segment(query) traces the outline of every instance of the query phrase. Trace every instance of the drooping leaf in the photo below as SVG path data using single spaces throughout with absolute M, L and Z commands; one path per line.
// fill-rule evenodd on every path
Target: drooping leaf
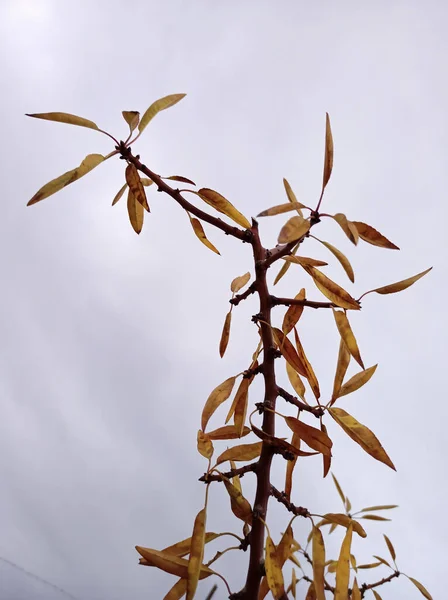
M 210 440 L 223 440 L 236 439 L 240 437 L 243 437 L 249 434 L 251 430 L 245 426 L 241 434 L 241 436 L 234 425 L 226 425 L 207 433 Z
M 137 551 L 145 560 L 146 566 L 154 566 L 168 573 L 187 579 L 188 575 L 188 563 L 189 561 L 174 555 L 152 549 L 139 546 L 135 546 Z M 215 572 L 205 565 L 201 565 L 200 570 L 199 579 L 203 579 L 211 575 L 215 575 Z
M 317 288 L 332 302 L 336 305 L 342 308 L 358 310 L 360 309 L 359 302 L 354 299 L 349 293 L 338 285 L 317 269 L 313 267 L 304 267 L 308 274 L 312 277 Z
M 273 436 L 265 432 L 257 427 L 252 423 L 252 430 L 254 434 L 265 442 L 274 447 L 277 451 L 280 450 L 287 452 L 293 456 L 300 456 L 305 457 L 312 456 L 318 454 L 318 452 L 309 452 L 300 450 L 299 446 L 294 446 L 288 442 L 284 439 Z M 293 435 L 293 441 L 295 439 Z
M 219 406 L 229 398 L 235 384 L 236 378 L 235 376 L 229 378 L 216 387 L 210 394 L 204 406 L 201 421 L 201 427 L 204 432 L 210 418 Z
M 163 549 L 162 552 L 176 556 L 181 557 L 185 556 L 190 553 L 191 543 L 191 536 L 177 543 Z M 212 532 L 207 532 L 205 535 L 205 543 L 212 541 L 218 537 L 219 537 L 219 534 Z
M 143 206 L 139 203 L 130 189 L 129 188 L 128 193 L 127 206 L 129 218 L 131 224 L 134 230 L 139 235 L 143 227 L 144 219 L 144 210 Z
M 232 315 L 231 310 L 227 314 L 225 320 L 220 340 L 219 351 L 221 358 L 224 356 L 229 340 Z
M 234 416 L 236 410 L 239 405 L 244 404 L 247 408 L 248 391 L 250 384 L 254 378 L 252 377 L 248 378 L 243 378 L 238 388 L 231 406 L 226 417 L 225 423 L 227 424 L 230 419 Z M 234 424 L 235 428 L 238 432 L 242 430 L 237 426 L 235 421 Z M 243 408 L 240 406 L 239 411 Z M 241 425 L 241 423 L 238 424 Z
M 274 280 L 273 285 L 275 285 L 281 280 L 288 270 L 290 266 L 291 262 L 284 262 L 284 263 L 278 273 Z M 292 250 L 290 255 L 295 255 L 300 245 L 301 244 L 296 244 Z
M 307 591 L 307 593 L 305 599 L 306 600 L 317 600 L 316 598 L 316 594 L 315 589 L 314 582 L 311 582 Z
M 244 522 L 250 525 L 252 522 L 252 508 L 249 502 L 243 495 L 240 489 L 229 481 L 227 478 L 223 477 L 223 482 L 228 493 L 230 498 L 231 505 L 231 509 L 233 513 L 236 517 L 240 519 Z
M 338 358 L 334 382 L 332 396 L 331 405 L 340 395 L 340 391 L 342 386 L 343 380 L 347 371 L 350 361 L 351 356 L 345 344 L 341 338 L 340 342 Z
M 336 582 L 334 600 L 347 600 L 348 596 L 348 591 L 350 572 L 350 553 L 352 537 L 352 525 L 349 525 L 345 536 L 341 546 L 336 572 Z
M 170 107 L 174 105 L 184 98 L 186 94 L 175 94 L 166 96 L 155 101 L 146 111 L 143 115 L 138 126 L 140 134 L 144 130 L 157 113 Z
M 135 130 L 138 125 L 140 117 L 140 113 L 137 111 L 122 111 L 122 115 L 124 119 L 128 125 L 131 133 Z
M 371 514 L 367 514 L 360 517 L 360 518 L 368 520 L 381 521 L 388 521 L 392 520 L 381 516 Z
M 339 224 L 341 228 L 349 239 L 353 244 L 357 245 L 359 238 L 359 234 L 357 229 L 353 223 L 347 219 L 345 215 L 341 213 L 337 213 L 331 217 Z
M 173 176 L 164 177 L 164 179 L 171 180 L 184 183 L 190 184 L 194 186 L 196 186 L 195 182 L 194 182 L 190 179 L 186 177 L 177 175 L 171 175 Z
M 322 456 L 323 460 L 323 477 L 325 478 L 330 470 L 331 466 L 331 456 L 323 454 Z M 321 426 L 321 431 L 326 435 L 328 435 L 327 429 L 324 423 L 322 421 Z
M 297 323 L 301 316 L 304 310 L 304 306 L 296 305 L 290 305 L 284 316 L 282 327 L 282 331 L 286 336 L 290 332 Z M 305 290 L 303 287 L 295 297 L 296 300 L 305 300 Z
M 294 568 L 292 569 L 291 588 L 291 593 L 293 594 L 294 600 L 296 600 L 296 596 L 297 578 L 296 573 Z
M 352 590 L 351 600 L 361 600 L 362 598 L 361 594 L 357 581 L 356 577 L 355 577 Z
M 350 556 L 350 560 L 351 566 L 355 571 L 356 573 L 357 571 L 357 567 L 356 558 L 352 553 Z
M 396 293 L 408 288 L 425 275 L 432 270 L 432 266 L 430 268 L 414 276 L 398 282 L 378 288 L 368 291 L 364 295 L 375 292 L 379 294 L 387 294 Z
M 244 275 L 236 277 L 231 283 L 230 290 L 231 288 L 231 292 L 236 293 L 242 289 L 248 282 L 250 280 L 251 276 L 250 272 L 248 272 L 244 274 Z
M 359 422 L 344 410 L 340 408 L 332 407 L 327 410 L 332 417 L 341 427 L 347 434 L 352 439 L 357 443 L 369 454 L 377 460 L 396 470 L 391 460 L 382 446 L 378 439 L 372 431 L 364 425 Z
M 323 266 L 327 266 L 328 264 L 327 262 L 307 257 L 299 256 L 288 255 L 283 257 L 283 260 L 293 263 L 301 265 L 302 267 L 309 266 L 316 267 Z
M 226 461 L 232 460 L 237 461 L 248 461 L 252 460 L 256 458 L 260 455 L 262 447 L 262 442 L 255 442 L 257 443 L 246 444 L 242 444 L 238 446 L 233 447 L 226 450 L 219 456 L 217 460 L 217 464 L 220 464 Z
M 364 364 L 362 360 L 357 342 L 352 330 L 346 314 L 342 311 L 337 311 L 333 309 L 333 312 L 336 324 L 341 337 L 350 353 L 353 357 L 363 369 L 365 369 Z
M 373 245 L 380 247 L 391 249 L 395 249 L 399 250 L 398 246 L 389 241 L 388 239 L 375 229 L 369 225 L 362 222 L 354 221 L 352 223 L 356 228 L 359 234 L 359 237 L 365 241 Z
M 345 507 L 346 497 L 344 493 L 337 479 L 333 473 L 331 474 L 335 486 L 342 501 Z
M 289 428 L 301 438 L 308 446 L 317 451 L 327 455 L 331 455 L 332 441 L 324 432 L 292 417 L 285 416 L 284 419 Z
M 132 163 L 127 165 L 125 172 L 126 181 L 135 198 L 142 206 L 148 212 L 150 212 L 149 206 L 147 201 L 146 194 L 137 169 Z
M 80 166 L 67 172 L 46 184 L 41 188 L 36 193 L 27 204 L 28 207 L 52 195 L 85 175 L 96 167 L 106 159 L 102 154 L 90 154 L 81 162 Z
M 236 403 L 233 415 L 234 419 L 234 424 L 235 428 L 240 435 L 241 436 L 244 430 L 248 405 L 248 395 L 249 387 L 253 380 L 253 376 L 250 378 L 245 378 L 241 383 L 240 388 L 235 396 Z
M 275 600 L 281 600 L 282 596 L 285 594 L 283 574 L 277 558 L 276 548 L 269 534 L 266 539 L 266 547 L 265 564 L 266 576 L 269 588 Z
M 348 497 L 346 497 L 345 508 L 347 513 L 350 513 L 352 506 L 350 501 Z
M 146 187 L 153 185 L 154 182 L 150 179 L 146 177 L 140 177 L 142 184 Z
M 351 264 L 346 256 L 337 248 L 331 244 L 325 241 L 321 240 L 317 238 L 314 238 L 326 247 L 337 259 L 340 263 L 349 278 L 351 282 L 354 282 L 354 272 Z
M 325 566 L 325 548 L 323 536 L 319 528 L 313 526 L 313 534 L 312 541 L 313 539 L 312 550 L 313 572 L 313 579 L 317 600 L 325 600 L 325 578 L 324 574 Z
M 293 473 L 298 457 L 299 456 L 295 456 L 293 460 L 287 460 L 285 479 L 285 483 L 284 490 L 286 498 L 290 501 L 292 489 L 292 479 Z M 294 432 L 291 442 L 291 446 L 300 450 L 301 438 Z
M 313 369 L 306 355 L 298 335 L 296 327 L 294 327 L 294 331 L 296 347 L 300 362 L 304 365 L 306 373 L 305 375 L 317 401 L 320 397 L 320 390 L 318 381 Z
M 197 237 L 204 245 L 217 254 L 220 255 L 220 253 L 214 245 L 207 238 L 201 223 L 197 218 L 193 217 L 188 213 L 193 230 Z
M 322 191 L 324 190 L 330 178 L 333 166 L 333 160 L 334 152 L 333 139 L 331 129 L 330 121 L 328 113 L 326 113 L 326 123 L 325 146 L 324 168 L 323 173 L 323 182 Z
M 26 114 L 28 116 L 35 118 L 70 124 L 83 127 L 90 128 L 90 129 L 99 130 L 98 126 L 93 122 L 87 119 L 74 115 L 68 113 L 60 112 L 52 112 L 48 113 L 44 113 Z
M 112 205 L 113 206 L 120 200 L 126 190 L 128 186 L 128 185 L 126 182 L 120 189 L 117 193 L 113 200 Z
M 282 228 L 278 237 L 278 243 L 283 244 L 293 242 L 300 239 L 308 233 L 310 226 L 310 221 L 301 217 L 297 215 L 289 219 L 286 223 Z
M 256 216 L 261 217 L 274 216 L 285 213 L 290 212 L 295 210 L 300 211 L 301 208 L 306 208 L 302 204 L 298 202 L 292 203 L 286 203 L 279 205 L 274 206 L 263 211 Z
M 375 597 L 375 600 L 382 600 L 382 598 L 379 593 L 375 590 L 372 590 L 373 593 Z
M 282 354 L 287 362 L 300 374 L 306 377 L 307 373 L 305 366 L 299 357 L 294 347 L 290 341 L 284 333 L 280 329 L 276 328 L 272 328 L 273 335 L 276 342 L 279 347 L 279 349 Z
M 203 200 L 218 211 L 225 215 L 245 229 L 250 229 L 251 226 L 249 222 L 229 201 L 216 191 L 206 188 L 201 188 L 197 193 L 201 198 Z
M 373 555 L 378 561 L 387 566 L 390 568 L 392 568 L 388 561 L 387 561 L 383 558 L 376 555 Z
M 396 553 L 392 543 L 388 537 L 384 534 L 383 535 L 383 536 L 386 542 L 388 549 L 393 560 L 394 562 L 396 559 Z
M 433 600 L 432 596 L 431 595 L 421 583 L 414 578 L 408 576 L 408 579 L 414 584 L 424 597 L 428 600 Z
M 179 579 L 163 598 L 163 600 L 180 600 L 186 594 L 187 580 L 185 579 Z
M 386 510 L 393 509 L 398 507 L 398 505 L 378 505 L 376 506 L 372 506 L 361 509 L 360 513 L 361 512 L 370 512 L 380 510 Z
M 358 569 L 369 569 L 376 568 L 382 564 L 384 564 L 381 562 L 377 562 L 373 563 L 370 563 L 366 564 L 358 565 Z
M 197 438 L 197 448 L 199 453 L 206 458 L 210 459 L 213 454 L 214 449 L 213 444 L 209 436 L 205 433 L 198 429 Z
M 351 378 L 341 387 L 337 397 L 342 397 L 359 389 L 368 382 L 375 372 L 378 365 L 374 365 L 356 374 Z
M 361 524 L 357 521 L 352 519 L 346 515 L 342 513 L 326 513 L 324 516 L 324 521 L 327 521 L 337 525 L 340 525 L 347 528 L 351 526 L 354 531 L 362 538 L 368 537 L 364 529 Z
M 203 508 L 197 515 L 195 519 L 191 541 L 190 557 L 188 563 L 187 591 L 186 600 L 193 600 L 197 587 L 200 576 L 202 563 L 203 563 L 205 539 L 206 513 L 206 508 Z
M 305 400 L 305 387 L 299 375 L 295 369 L 288 363 L 290 362 L 285 361 L 287 374 L 290 382 L 293 388 L 298 395 L 302 400 Z

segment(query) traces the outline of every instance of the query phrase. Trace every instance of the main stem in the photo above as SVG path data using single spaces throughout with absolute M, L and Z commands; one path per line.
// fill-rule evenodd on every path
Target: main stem
M 261 334 L 264 352 L 263 356 L 262 371 L 265 383 L 264 407 L 270 409 L 264 411 L 262 429 L 271 436 L 275 435 L 275 415 L 274 411 L 278 392 L 275 376 L 275 347 L 271 327 L 271 314 L 272 304 L 266 277 L 267 267 L 266 260 L 266 251 L 263 247 L 260 240 L 257 221 L 253 220 L 252 233 L 252 244 L 255 267 L 256 281 L 256 288 L 260 303 L 260 318 Z M 256 469 L 257 485 L 254 505 L 252 529 L 250 535 L 250 554 L 248 571 L 245 586 L 240 593 L 240 597 L 245 600 L 257 600 L 261 579 L 263 575 L 262 564 L 264 553 L 265 522 L 271 485 L 270 480 L 270 474 L 273 455 L 272 447 L 263 441 L 261 454 Z

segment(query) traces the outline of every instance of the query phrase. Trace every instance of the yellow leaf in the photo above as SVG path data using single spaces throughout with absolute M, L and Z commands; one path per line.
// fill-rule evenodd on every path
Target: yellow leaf
M 236 439 L 240 437 L 244 437 L 250 433 L 250 429 L 248 427 L 244 427 L 242 434 L 238 431 L 234 425 L 227 425 L 207 433 L 210 440 L 221 440 Z
M 336 573 L 336 582 L 334 600 L 347 600 L 348 596 L 348 590 L 350 571 L 350 552 L 352 537 L 352 526 L 349 525 L 345 536 L 341 546 Z
M 306 208 L 301 203 L 295 202 L 293 203 L 286 203 L 279 205 L 274 206 L 263 211 L 256 216 L 261 217 L 273 216 L 286 213 L 295 210 L 300 211 L 301 208 Z
M 310 266 L 314 267 L 323 266 L 327 266 L 328 264 L 327 262 L 307 257 L 299 256 L 288 255 L 284 257 L 283 256 L 283 260 L 303 266 Z
M 266 576 L 270 590 L 275 600 L 280 600 L 285 593 L 284 586 L 283 574 L 278 562 L 276 552 L 276 548 L 270 536 L 268 534 L 266 541 L 266 547 L 265 564 Z
M 282 354 L 287 362 L 300 374 L 306 377 L 307 373 L 305 366 L 299 357 L 294 347 L 290 341 L 287 337 L 280 329 L 276 328 L 272 328 L 273 335 L 276 342 L 279 347 L 279 349 Z
M 249 378 L 243 378 L 238 388 L 231 406 L 226 417 L 225 422 L 227 424 L 234 414 L 237 407 L 240 403 L 247 403 L 248 391 L 249 386 L 253 379 L 253 377 Z M 240 429 L 236 427 L 236 423 L 234 421 L 235 430 L 240 432 Z
M 357 569 L 356 558 L 352 553 L 350 556 L 350 562 L 353 569 L 357 572 Z
M 229 495 L 231 503 L 231 509 L 233 513 L 236 517 L 240 519 L 244 522 L 250 525 L 252 522 L 252 509 L 250 504 L 246 498 L 242 494 L 241 490 L 236 486 L 231 483 L 227 478 L 223 477 L 223 482 Z
M 210 394 L 204 406 L 201 421 L 201 427 L 204 432 L 210 418 L 219 406 L 228 399 L 233 389 L 236 380 L 235 376 L 229 378 L 215 388 Z
M 206 188 L 202 188 L 197 193 L 201 198 L 203 200 L 218 211 L 227 216 L 245 229 L 250 229 L 251 226 L 249 222 L 229 201 L 216 191 Z
M 351 378 L 341 387 L 337 397 L 341 397 L 353 392 L 357 390 L 368 382 L 375 372 L 378 365 L 374 365 L 356 374 Z
M 171 180 L 184 183 L 190 184 L 194 186 L 197 185 L 192 180 L 183 176 L 176 175 L 172 175 L 172 176 L 162 178 L 164 179 Z
M 365 241 L 373 245 L 380 247 L 391 249 L 395 249 L 399 250 L 400 249 L 374 228 L 362 222 L 353 221 L 353 224 L 356 228 L 359 234 L 359 237 Z
M 373 432 L 341 408 L 332 408 L 327 409 L 333 418 L 347 434 L 352 439 L 357 443 L 369 454 L 377 460 L 396 470 L 390 458 Z
M 230 288 L 233 293 L 237 293 L 239 291 L 247 284 L 251 277 L 251 275 L 248 271 L 247 273 L 241 276 L 235 278 L 231 283 L 231 288 Z
M 310 221 L 303 218 L 299 216 L 295 216 L 290 218 L 282 228 L 278 237 L 278 242 L 282 244 L 293 242 L 300 239 L 305 236 L 308 232 L 310 228 Z
M 229 460 L 240 461 L 248 461 L 252 460 L 256 458 L 260 455 L 262 447 L 262 442 L 258 442 L 254 443 L 248 444 L 243 444 L 230 448 L 225 451 L 219 456 L 217 460 L 217 464 L 220 464 L 224 462 Z
M 92 129 L 99 130 L 98 126 L 93 122 L 87 119 L 74 115 L 68 113 L 60 112 L 49 112 L 51 113 L 46 113 L 26 114 L 26 116 L 69 124 L 75 125 Z
M 146 566 L 154 566 L 166 572 L 186 579 L 188 576 L 188 565 L 189 561 L 174 555 L 166 553 L 162 551 L 158 551 L 154 549 L 137 546 L 136 547 L 137 552 L 145 559 Z M 203 579 L 211 575 L 215 574 L 215 572 L 205 565 L 201 565 L 200 570 L 199 579 Z
M 341 337 L 350 353 L 353 357 L 363 369 L 365 369 L 360 353 L 358 345 L 355 337 L 352 330 L 346 314 L 342 311 L 337 311 L 333 309 L 334 318 Z
M 204 553 L 206 516 L 206 508 L 203 508 L 197 515 L 195 519 L 191 541 L 190 557 L 188 563 L 188 568 L 187 589 L 186 600 L 193 600 L 197 587 L 200 576 Z
M 331 476 L 332 474 L 333 481 L 344 506 L 345 506 L 346 498 L 340 485 L 337 479 L 332 472 Z
M 129 188 L 127 204 L 129 219 L 134 230 L 138 235 L 141 231 L 143 226 L 144 218 L 144 210 L 143 206 L 139 203 L 130 189 Z
M 340 263 L 349 278 L 351 282 L 354 282 L 354 272 L 351 264 L 348 259 L 341 251 L 331 244 L 327 242 L 314 237 L 318 241 L 322 244 L 329 250 L 330 250 Z
M 214 449 L 213 444 L 209 436 L 205 433 L 198 429 L 197 438 L 197 448 L 199 453 L 206 458 L 210 459 L 213 454 Z
M 375 562 L 377 563 L 373 563 L 358 565 L 358 569 L 370 569 L 375 568 L 384 563 L 381 562 Z
M 189 214 L 190 222 L 195 233 L 197 237 L 204 245 L 217 254 L 220 255 L 220 253 L 217 249 L 208 239 L 205 234 L 204 230 L 200 221 L 196 218 L 192 217 Z
M 320 398 L 320 391 L 319 384 L 313 369 L 305 353 L 299 338 L 296 328 L 294 326 L 294 331 L 296 347 L 300 362 L 304 365 L 306 373 L 305 375 L 315 396 L 317 400 Z
M 286 273 L 288 270 L 290 266 L 290 262 L 284 262 L 280 270 L 275 278 L 273 285 L 276 285 L 282 278 Z M 301 244 L 296 244 L 292 250 L 290 254 L 295 255 L 300 245 Z
M 325 478 L 330 470 L 331 466 L 331 456 L 326 455 L 322 455 L 323 461 L 323 477 Z M 321 431 L 325 434 L 327 435 L 327 429 L 323 422 L 322 424 L 321 422 Z
M 333 303 L 342 308 L 358 310 L 360 309 L 359 302 L 354 299 L 349 293 L 338 285 L 317 269 L 313 267 L 304 267 L 308 274 L 312 277 L 317 288 Z
M 360 523 L 352 519 L 346 515 L 341 513 L 326 513 L 324 516 L 324 520 L 334 524 L 343 526 L 347 528 L 351 526 L 358 535 L 363 538 L 368 537 L 365 531 Z
M 146 187 L 153 185 L 154 182 L 150 179 L 146 177 L 140 177 L 142 184 Z
M 375 292 L 379 294 L 387 294 L 400 292 L 409 287 L 433 269 L 430 266 L 430 268 L 414 276 L 398 282 L 375 289 L 365 293 L 364 296 L 368 293 Z
M 361 509 L 360 513 L 361 512 L 370 512 L 380 510 L 386 510 L 393 509 L 398 507 L 398 505 L 377 505 L 375 506 L 368 507 Z
M 367 514 L 361 517 L 362 519 L 378 521 L 388 521 L 392 520 L 381 516 L 375 515 Z
M 140 113 L 137 111 L 122 111 L 122 115 L 124 119 L 129 126 L 130 132 L 131 133 L 135 130 L 138 125 L 140 116 Z
M 292 477 L 293 473 L 297 460 L 298 456 L 295 456 L 293 461 L 288 460 L 286 468 L 285 483 L 284 490 L 286 498 L 290 501 L 292 489 Z M 300 450 L 301 438 L 295 433 L 294 433 L 291 441 L 291 445 L 296 449 Z
M 147 201 L 145 192 L 144 187 L 141 181 L 138 171 L 134 165 L 130 163 L 126 166 L 125 174 L 127 183 L 135 198 L 142 206 L 146 210 L 150 212 L 149 206 Z
M 179 579 L 163 598 L 163 600 L 179 600 L 186 594 L 187 583 L 186 579 Z
M 293 534 L 291 526 L 289 524 L 281 539 L 276 549 L 276 560 L 279 568 L 282 569 L 291 554 L 293 541 Z M 269 591 L 269 586 L 266 577 L 263 577 L 259 589 L 258 600 L 263 600 Z
M 177 543 L 165 548 L 161 552 L 175 556 L 182 557 L 190 553 L 191 543 L 191 536 Z M 207 532 L 205 535 L 205 543 L 212 541 L 218 537 L 219 537 L 219 534 L 211 532 Z
M 238 475 L 234 475 L 236 476 L 232 477 L 232 483 L 242 494 L 242 488 L 240 478 Z M 236 463 L 232 460 L 228 462 L 230 462 L 230 466 L 232 470 L 236 470 Z
M 248 403 L 248 393 L 249 387 L 254 377 L 243 379 L 237 392 L 235 396 L 235 406 L 233 414 L 234 418 L 234 425 L 236 430 L 241 436 L 244 430 L 244 426 L 246 418 Z
M 421 583 L 415 579 L 411 577 L 408 577 L 411 582 L 417 587 L 424 597 L 428 600 L 433 600 L 431 595 Z
M 80 166 L 67 172 L 55 179 L 42 186 L 26 205 L 30 206 L 52 195 L 85 175 L 106 159 L 102 154 L 90 154 L 81 162 Z
M 286 336 L 290 332 L 297 323 L 301 316 L 304 310 L 304 306 L 296 305 L 290 305 L 284 316 L 282 327 L 283 332 Z M 295 299 L 300 300 L 305 300 L 305 290 L 303 287 L 295 297 Z
M 293 567 L 292 572 L 291 587 L 291 591 L 295 600 L 296 600 L 296 594 L 297 578 L 296 573 L 294 568 Z
M 333 166 L 333 157 L 334 153 L 333 140 L 331 129 L 330 121 L 328 113 L 326 113 L 326 124 L 325 147 L 324 169 L 323 174 L 323 182 L 322 191 L 324 190 L 330 178 Z
M 388 561 L 387 561 L 383 558 L 376 555 L 373 555 L 374 557 L 375 558 L 383 564 L 389 567 L 390 568 L 392 568 Z
M 351 600 L 361 600 L 362 598 L 361 594 L 357 581 L 356 577 L 354 580 L 351 598 Z
M 126 182 L 120 189 L 117 193 L 113 200 L 112 205 L 113 206 L 120 200 L 126 190 L 126 189 L 128 186 Z
M 316 600 L 316 594 L 315 589 L 314 582 L 311 582 L 309 587 L 307 593 L 305 600 Z
M 230 310 L 226 316 L 223 328 L 219 346 L 219 351 L 221 358 L 224 356 L 229 340 L 232 314 Z
M 289 183 L 286 179 L 287 178 L 283 178 L 283 182 L 287 196 L 291 204 L 292 205 L 296 208 L 299 215 L 299 216 L 303 216 L 302 213 L 301 208 L 305 208 L 307 207 L 297 202 L 297 199 Z
M 382 600 L 382 598 L 379 594 L 379 593 L 374 590 L 372 590 L 373 593 L 375 597 L 375 600 Z
M 324 576 L 325 554 L 325 547 L 322 534 L 319 528 L 313 526 L 313 541 L 312 550 L 313 572 L 313 578 L 316 595 L 316 600 L 325 600 L 325 580 Z
M 396 559 L 396 555 L 395 550 L 389 538 L 384 534 L 383 535 L 389 550 L 391 556 L 394 562 Z
M 168 108 L 172 106 L 184 98 L 186 94 L 172 94 L 159 99 L 152 104 L 146 111 L 141 119 L 138 127 L 141 134 L 145 128 L 157 113 Z
M 294 446 L 282 438 L 278 438 L 264 432 L 253 424 L 252 425 L 252 430 L 255 435 L 264 441 L 271 445 L 275 447 L 277 451 L 281 449 L 289 453 L 294 456 L 312 456 L 318 454 L 318 452 L 308 452 L 300 450 L 299 447 Z
M 350 362 L 350 354 L 345 344 L 341 338 L 340 342 L 338 358 L 337 364 L 332 395 L 332 404 L 339 397 L 342 384 L 348 367 Z
M 284 418 L 289 428 L 295 433 L 309 446 L 313 449 L 327 455 L 331 455 L 332 440 L 326 434 L 318 429 L 308 425 L 293 417 L 286 416 Z
M 328 572 L 331 573 L 335 573 L 337 568 L 337 561 L 333 561 L 328 561 Z
M 332 217 L 340 226 L 344 232 L 351 242 L 357 245 L 359 238 L 359 234 L 357 229 L 354 224 L 347 219 L 345 215 L 341 213 L 334 214 Z
M 300 377 L 295 369 L 286 361 L 285 361 L 287 373 L 290 382 L 295 391 L 302 400 L 306 399 L 305 398 L 305 387 Z

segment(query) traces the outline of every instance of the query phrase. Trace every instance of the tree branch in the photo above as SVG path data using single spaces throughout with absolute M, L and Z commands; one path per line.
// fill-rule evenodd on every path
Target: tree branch
M 243 230 L 228 224 L 217 217 L 215 217 L 196 207 L 184 198 L 178 189 L 174 189 L 167 184 L 161 177 L 152 171 L 145 165 L 140 162 L 139 157 L 132 154 L 130 148 L 126 148 L 123 144 L 116 147 L 122 158 L 131 163 L 140 171 L 146 175 L 158 186 L 158 190 L 164 192 L 170 196 L 187 211 L 202 220 L 212 225 L 221 230 L 228 235 L 230 235 L 244 242 L 250 242 L 251 235 L 249 230 Z
M 338 306 L 331 302 L 312 301 L 304 299 L 286 298 L 282 298 L 271 296 L 271 301 L 273 306 L 282 305 L 289 306 L 294 305 L 299 306 L 310 307 L 315 309 L 322 308 L 332 308 Z
M 321 417 L 325 412 L 323 408 L 319 406 L 312 407 L 306 404 L 282 388 L 278 386 L 278 395 L 285 399 L 287 402 L 292 404 L 301 410 L 308 412 L 312 414 L 317 418 Z
M 222 481 L 224 477 L 228 479 L 237 476 L 241 477 L 245 474 L 249 472 L 255 472 L 257 466 L 257 462 L 239 467 L 241 468 L 232 469 L 224 473 L 214 474 L 205 474 L 198 480 L 205 483 L 216 481 Z
M 253 282 L 243 293 L 235 295 L 229 302 L 233 305 L 236 306 L 242 301 L 244 300 L 256 291 L 256 282 Z
M 281 492 L 271 484 L 270 489 L 271 495 L 277 499 L 277 501 L 284 505 L 288 511 L 297 516 L 307 517 L 311 516 L 309 512 L 306 508 L 296 506 L 288 500 L 284 492 Z
M 361 597 L 363 598 L 364 596 L 366 591 L 382 585 L 391 581 L 395 578 L 399 577 L 401 573 L 398 571 L 393 572 L 391 575 L 380 580 L 374 583 L 369 584 L 365 584 L 365 583 L 360 586 Z

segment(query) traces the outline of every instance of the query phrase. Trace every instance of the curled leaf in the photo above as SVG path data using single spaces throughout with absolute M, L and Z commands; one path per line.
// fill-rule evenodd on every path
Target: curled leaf
M 194 186 L 196 186 L 196 184 L 190 179 L 183 176 L 173 175 L 172 176 L 164 177 L 163 179 L 171 180 L 184 183 L 190 184 Z
M 174 105 L 184 98 L 186 94 L 174 94 L 166 96 L 155 101 L 146 111 L 140 121 L 138 127 L 141 134 L 149 123 L 157 113 L 170 107 Z
M 353 417 L 341 408 L 332 407 L 327 410 L 332 417 L 341 427 L 347 434 L 352 439 L 357 443 L 369 454 L 377 460 L 396 470 L 391 460 L 382 446 L 378 439 L 372 431 L 364 425 L 359 422 Z
M 320 390 L 318 381 L 313 369 L 306 355 L 298 335 L 296 327 L 294 329 L 295 341 L 298 355 L 301 363 L 304 365 L 306 373 L 306 377 L 315 396 L 316 400 L 319 400 L 320 396 Z
M 356 227 L 352 222 L 347 219 L 345 215 L 341 213 L 337 213 L 331 217 L 339 224 L 341 228 L 349 239 L 353 244 L 357 245 L 359 239 L 359 235 L 358 231 Z
M 252 522 L 252 508 L 249 502 L 243 495 L 240 489 L 229 481 L 227 478 L 223 477 L 223 482 L 229 495 L 231 504 L 231 509 L 233 513 L 236 517 L 240 519 L 244 522 L 250 525 Z
M 282 228 L 278 237 L 278 241 L 280 244 L 293 242 L 300 239 L 305 236 L 308 232 L 310 228 L 310 221 L 299 216 L 295 216 L 290 218 Z
M 197 448 L 199 453 L 206 458 L 210 459 L 213 454 L 214 449 L 213 444 L 208 434 L 205 433 L 198 429 L 197 438 Z
M 186 591 L 187 584 L 187 580 L 182 578 L 177 581 L 164 597 L 163 600 L 179 600 L 185 595 Z
M 284 586 L 284 582 L 282 570 L 279 563 L 276 552 L 276 548 L 269 534 L 266 539 L 266 546 L 265 565 L 266 577 L 269 588 L 275 600 L 281 600 L 285 593 Z
M 131 133 L 135 130 L 138 125 L 140 116 L 140 113 L 137 111 L 122 111 L 122 115 L 124 119 L 129 126 L 130 132 Z
M 171 554 L 176 556 L 181 557 L 185 556 L 190 553 L 191 543 L 192 538 L 190 537 L 165 548 L 161 551 L 164 553 Z M 219 537 L 219 534 L 211 532 L 207 532 L 205 535 L 205 544 Z
M 326 123 L 325 146 L 324 168 L 323 175 L 323 180 L 322 193 L 325 188 L 330 178 L 333 166 L 333 160 L 334 152 L 333 139 L 331 130 L 330 119 L 328 113 L 326 113 Z
M 276 328 L 272 328 L 273 335 L 276 342 L 278 346 L 280 351 L 288 363 L 300 374 L 306 377 L 307 373 L 305 366 L 299 357 L 293 345 L 284 333 L 280 329 Z
M 331 474 L 335 486 L 341 499 L 343 504 L 345 505 L 346 501 L 346 498 L 344 493 L 337 479 L 333 473 Z
M 245 229 L 250 229 L 250 223 L 229 201 L 216 191 L 206 188 L 202 188 L 197 193 L 201 198 L 203 200 L 218 211 L 227 216 Z
M 354 272 L 350 262 L 346 256 L 337 248 L 331 244 L 327 242 L 314 237 L 318 241 L 326 247 L 337 259 L 339 261 L 351 282 L 354 282 Z
M 307 257 L 288 255 L 283 257 L 284 261 L 295 263 L 300 265 L 304 267 L 307 266 L 317 267 L 322 266 L 326 266 L 329 264 L 324 261 Z
M 142 206 L 146 210 L 150 212 L 149 206 L 147 201 L 146 194 L 137 169 L 131 162 L 126 168 L 125 173 L 127 183 L 135 198 Z
M 305 423 L 293 417 L 284 417 L 286 423 L 290 429 L 300 437 L 308 446 L 317 451 L 327 455 L 331 455 L 332 441 L 324 432 Z
M 365 241 L 373 245 L 385 248 L 391 249 L 395 249 L 399 250 L 400 249 L 374 228 L 362 222 L 353 221 L 352 223 L 356 228 L 359 234 L 359 237 Z
M 238 431 L 234 425 L 226 425 L 209 432 L 208 431 L 208 436 L 210 440 L 224 440 L 235 439 L 246 436 L 250 433 L 250 429 L 248 427 L 244 427 L 242 432 Z
M 228 399 L 233 389 L 236 379 L 235 375 L 227 379 L 215 388 L 210 394 L 203 408 L 201 420 L 201 427 L 204 432 L 210 418 L 219 406 Z
M 189 561 L 174 555 L 153 549 L 137 546 L 136 547 L 137 552 L 142 556 L 145 561 L 143 564 L 147 566 L 154 566 L 168 573 L 187 579 L 188 575 L 188 565 Z M 215 575 L 215 572 L 205 565 L 201 565 L 200 570 L 199 579 L 203 579 L 211 575 Z
M 324 521 L 330 522 L 336 525 L 340 525 L 347 528 L 350 527 L 361 537 L 366 539 L 367 535 L 361 524 L 357 521 L 352 519 L 348 516 L 342 513 L 326 513 L 324 516 Z

